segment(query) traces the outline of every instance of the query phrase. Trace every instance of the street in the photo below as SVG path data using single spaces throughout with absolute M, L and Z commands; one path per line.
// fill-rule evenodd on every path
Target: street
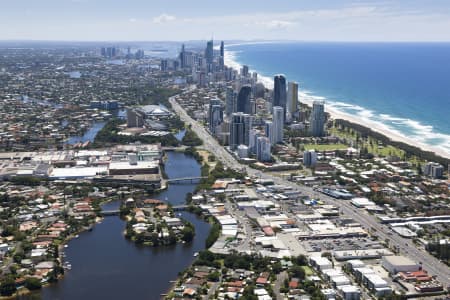
M 328 204 L 331 204 L 339 208 L 347 216 L 360 223 L 367 231 L 371 231 L 372 234 L 376 234 L 381 241 L 388 239 L 395 245 L 399 247 L 400 254 L 407 256 L 418 263 L 421 263 L 424 269 L 437 276 L 437 279 L 447 288 L 450 284 L 450 268 L 428 253 L 420 250 L 414 245 L 412 241 L 401 237 L 397 234 L 391 234 L 388 228 L 379 223 L 374 216 L 366 214 L 362 214 L 360 210 L 354 208 L 350 203 L 345 200 L 338 200 L 317 192 L 311 188 L 306 186 L 300 186 L 295 183 L 282 178 L 263 173 L 250 167 L 241 165 L 238 161 L 207 132 L 204 127 L 190 117 L 180 105 L 171 97 L 169 100 L 173 108 L 185 123 L 191 125 L 192 129 L 204 143 L 202 147 L 215 155 L 225 166 L 239 171 L 245 169 L 248 175 L 273 180 L 275 184 L 292 186 L 294 190 L 300 191 L 304 195 L 314 198 L 319 198 Z

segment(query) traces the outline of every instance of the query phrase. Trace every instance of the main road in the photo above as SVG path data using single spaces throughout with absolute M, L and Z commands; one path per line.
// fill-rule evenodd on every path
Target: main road
M 399 249 L 400 253 L 411 258 L 422 265 L 425 270 L 429 271 L 432 275 L 436 275 L 437 279 L 443 284 L 445 289 L 450 286 L 450 268 L 434 257 L 427 252 L 419 250 L 410 240 L 403 238 L 396 233 L 392 233 L 388 227 L 379 223 L 374 216 L 367 214 L 365 211 L 355 208 L 345 200 L 337 200 L 326 195 L 320 194 L 320 198 L 326 202 L 340 208 L 341 212 L 345 215 L 360 223 L 364 228 L 383 241 L 388 240 Z M 282 185 L 288 185 L 302 193 L 312 198 L 318 198 L 319 194 L 311 188 L 306 186 L 301 186 L 282 178 L 275 176 L 263 173 L 262 172 L 240 164 L 234 157 L 211 136 L 202 125 L 190 117 L 174 98 L 169 99 L 172 107 L 175 111 L 185 123 L 191 125 L 192 130 L 203 140 L 203 147 L 207 150 L 212 153 L 228 167 L 240 171 L 245 170 L 249 175 L 272 180 L 277 184 Z

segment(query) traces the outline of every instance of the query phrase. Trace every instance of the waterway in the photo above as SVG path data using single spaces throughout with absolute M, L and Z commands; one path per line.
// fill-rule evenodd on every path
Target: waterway
M 167 292 L 171 285 L 169 281 L 176 280 L 178 273 L 188 267 L 194 259 L 193 254 L 204 249 L 205 241 L 210 229 L 209 224 L 189 213 L 183 212 L 181 217 L 193 223 L 195 227 L 196 235 L 192 243 L 186 244 L 179 244 L 169 247 L 154 248 L 138 246 L 124 238 L 123 233 L 126 223 L 116 216 L 107 217 L 99 224 L 94 227 L 93 231 L 81 233 L 79 237 L 70 241 L 66 250 L 66 259 L 72 264 L 72 269 L 66 273 L 65 277 L 57 283 L 45 288 L 41 292 L 42 299 L 54 300 L 65 299 L 63 300 L 114 299 L 160 299 L 160 294 Z M 170 178 L 175 178 L 200 175 L 200 165 L 190 156 L 176 152 L 169 152 L 165 167 L 165 171 Z M 186 184 L 184 185 L 172 185 L 165 191 L 151 197 L 177 204 L 183 203 L 188 192 L 194 191 L 196 184 Z M 114 209 L 119 207 L 120 201 L 115 201 L 104 205 L 103 209 Z
M 102 121 L 98 122 L 94 122 L 90 128 L 81 136 L 72 136 L 67 140 L 67 144 L 75 144 L 81 142 L 85 143 L 84 142 L 88 141 L 93 142 L 98 132 L 105 126 L 106 122 L 105 121 Z
M 75 144 L 81 142 L 83 143 L 87 141 L 92 142 L 93 142 L 98 132 L 105 126 L 107 122 L 105 121 L 95 121 L 97 122 L 93 122 L 91 127 L 82 135 L 78 136 L 73 136 L 69 137 L 66 143 L 67 144 Z M 113 112 L 114 115 L 119 118 L 126 118 L 126 110 L 124 109 L 120 109 Z M 63 126 L 67 126 L 67 122 L 66 120 L 64 124 L 63 122 Z

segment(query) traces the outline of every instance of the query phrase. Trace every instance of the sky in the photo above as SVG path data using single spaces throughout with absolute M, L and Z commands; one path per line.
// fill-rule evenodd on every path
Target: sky
M 450 0 L 378 0 L 350 1 L 346 0 L 206 0 L 55 0 L 0 0 L 0 40 L 55 40 L 78 41 L 172 41 L 205 40 L 211 38 L 226 40 L 290 40 L 313 41 L 450 41 Z

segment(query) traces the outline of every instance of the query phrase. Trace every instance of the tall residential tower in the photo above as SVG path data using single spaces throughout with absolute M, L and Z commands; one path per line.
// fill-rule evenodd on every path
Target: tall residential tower
M 286 104 L 287 100 L 286 87 L 286 80 L 284 76 L 285 75 L 276 75 L 274 78 L 273 102 L 273 106 L 279 106 L 283 108 L 284 112 L 284 118 L 286 115 Z
M 325 121 L 324 102 L 322 101 L 314 101 L 311 113 L 310 120 L 310 131 L 312 136 L 317 137 L 321 137 L 325 135 L 325 129 L 324 131 Z

